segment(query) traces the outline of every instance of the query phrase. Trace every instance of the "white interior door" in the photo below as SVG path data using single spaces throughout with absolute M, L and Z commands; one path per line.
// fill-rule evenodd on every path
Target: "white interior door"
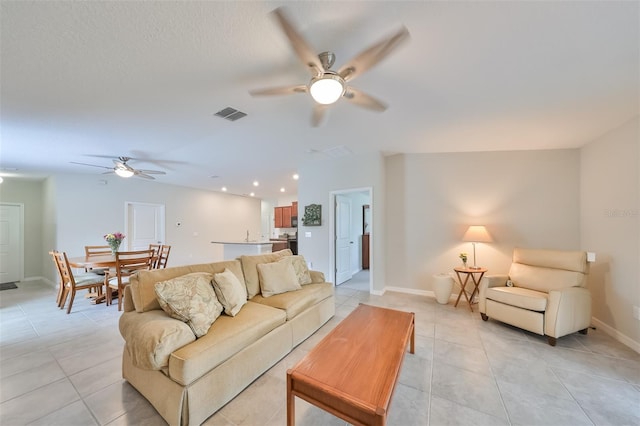
M 154 204 L 129 202 L 127 205 L 127 212 L 126 216 L 127 224 L 127 231 L 126 246 L 128 250 L 139 250 L 148 249 L 150 244 L 160 244 L 164 243 L 165 237 L 165 206 L 161 204 Z
M 343 195 L 336 195 L 336 210 L 335 214 L 336 222 L 336 247 L 335 251 L 336 259 L 336 286 L 352 278 L 351 259 L 352 246 L 354 242 L 352 238 L 351 227 L 351 199 Z
M 0 283 L 16 282 L 22 280 L 23 268 L 23 240 L 24 236 L 23 229 L 23 206 L 18 204 L 2 204 L 0 207 Z

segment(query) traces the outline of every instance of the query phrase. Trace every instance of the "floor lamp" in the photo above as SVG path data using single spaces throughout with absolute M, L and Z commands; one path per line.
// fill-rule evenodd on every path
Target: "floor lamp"
M 484 226 L 472 225 L 467 230 L 464 235 L 462 240 L 466 242 L 472 242 L 473 248 L 473 266 L 470 267 L 470 269 L 482 269 L 476 263 L 476 243 L 481 242 L 491 242 L 493 241 L 490 235 Z

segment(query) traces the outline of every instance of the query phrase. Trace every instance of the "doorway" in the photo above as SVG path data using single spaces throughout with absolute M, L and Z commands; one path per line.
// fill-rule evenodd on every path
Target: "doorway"
M 24 258 L 24 204 L 2 203 L 0 206 L 0 283 L 8 283 L 21 281 L 23 278 L 24 270 L 23 266 Z
M 373 269 L 370 239 L 373 232 L 372 217 L 372 188 L 358 188 L 349 190 L 331 191 L 330 196 L 330 202 L 333 207 L 330 211 L 330 235 L 332 235 L 332 243 L 330 243 L 329 270 L 333 272 L 331 278 L 336 285 L 350 286 L 354 280 L 366 280 L 366 286 L 359 282 L 360 290 L 365 288 L 370 292 L 372 291 Z M 369 206 L 366 218 L 366 231 L 368 235 L 365 236 L 365 225 L 364 206 Z M 365 251 L 369 258 L 369 265 L 363 264 Z M 371 269 L 366 270 L 366 265 Z
M 149 244 L 165 244 L 165 206 L 162 204 L 157 204 L 130 202 L 126 202 L 126 208 L 125 227 L 127 231 L 126 245 L 128 250 L 144 250 L 149 248 Z

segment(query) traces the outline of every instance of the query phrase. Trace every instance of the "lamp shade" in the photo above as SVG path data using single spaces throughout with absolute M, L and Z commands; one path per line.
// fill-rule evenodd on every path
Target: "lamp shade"
M 131 170 L 125 168 L 121 168 L 117 167 L 116 169 L 115 167 L 115 173 L 119 176 L 124 178 L 128 178 L 134 175 L 134 172 Z
M 473 225 L 469 226 L 462 239 L 462 241 L 469 242 L 493 242 L 492 238 L 484 226 Z

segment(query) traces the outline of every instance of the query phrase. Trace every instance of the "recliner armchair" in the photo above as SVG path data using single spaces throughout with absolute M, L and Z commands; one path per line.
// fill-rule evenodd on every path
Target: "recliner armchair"
M 557 338 L 576 332 L 587 334 L 591 319 L 591 295 L 586 285 L 589 266 L 586 252 L 577 251 L 540 250 L 516 248 L 513 254 L 513 260 L 508 275 L 493 275 L 483 277 L 479 287 L 479 310 L 483 320 L 487 321 L 489 317 L 541 335 L 547 335 L 550 346 L 555 346 Z

